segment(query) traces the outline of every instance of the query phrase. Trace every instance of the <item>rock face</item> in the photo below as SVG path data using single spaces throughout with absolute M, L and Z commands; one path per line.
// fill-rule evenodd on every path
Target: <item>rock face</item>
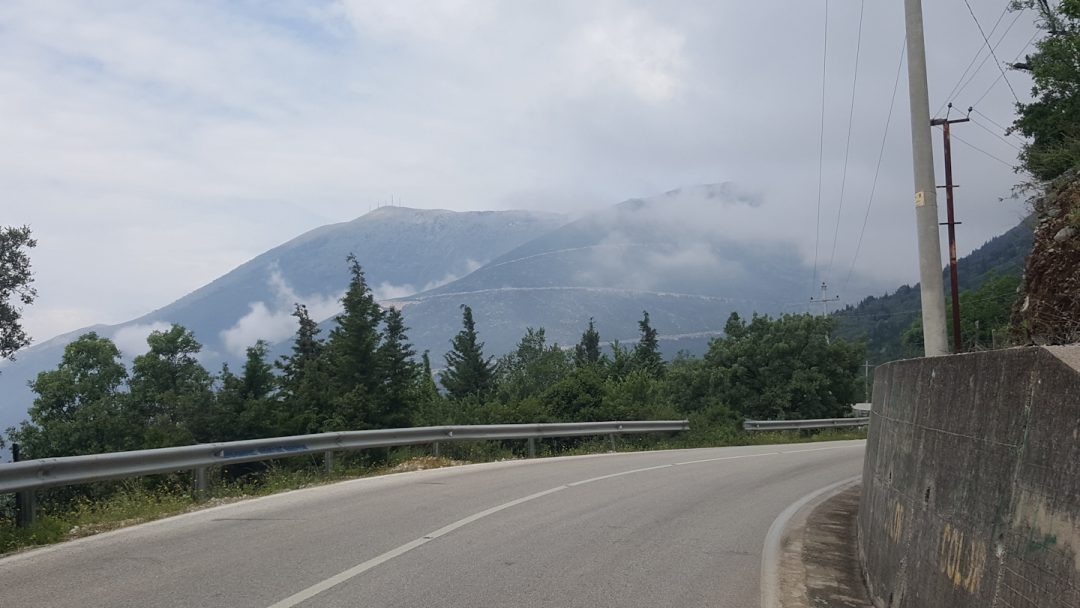
M 1025 267 L 1024 297 L 1019 299 L 1013 314 L 1013 331 L 1015 338 L 1022 342 L 1040 344 L 1067 344 L 1080 341 L 1080 172 L 1074 171 L 1054 183 L 1042 197 L 1035 201 L 1034 209 L 1038 222 L 1035 231 L 1033 248 Z

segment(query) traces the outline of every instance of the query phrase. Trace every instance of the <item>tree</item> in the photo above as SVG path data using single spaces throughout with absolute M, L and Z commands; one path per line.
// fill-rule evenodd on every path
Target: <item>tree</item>
M 333 410 L 325 430 L 357 430 L 367 427 L 374 412 L 380 389 L 378 350 L 381 338 L 379 326 L 383 319 L 383 313 L 366 281 L 364 273 L 355 256 L 351 254 L 347 257 L 351 276 L 349 287 L 342 299 L 343 312 L 335 318 L 335 327 L 331 330 L 326 350 L 330 387 L 333 398 Z
M 641 336 L 633 351 L 634 368 L 643 371 L 656 377 L 661 375 L 664 370 L 664 362 L 659 349 L 658 332 L 651 326 L 648 312 L 643 310 L 643 318 L 639 323 Z
M 527 397 L 539 395 L 545 390 L 566 376 L 571 370 L 571 362 L 567 354 L 556 345 L 547 346 L 544 328 L 535 329 L 527 328 L 516 349 L 502 357 L 497 365 L 499 385 L 498 391 L 500 400 L 505 403 L 519 401 Z
M 129 386 L 133 414 L 145 430 L 143 447 L 163 447 L 207 441 L 214 435 L 211 421 L 212 377 L 196 358 L 202 347 L 191 332 L 182 326 L 174 324 L 169 330 L 152 332 L 147 339 L 150 351 L 134 358 Z
M 398 428 L 410 426 L 419 397 L 418 367 L 413 360 L 415 353 L 408 341 L 407 331 L 402 314 L 397 308 L 389 308 L 385 313 L 385 321 L 382 339 L 377 351 L 378 370 L 382 380 L 378 407 L 371 424 L 376 428 Z
M 40 372 L 30 386 L 37 395 L 29 411 L 30 422 L 22 422 L 20 429 L 8 431 L 10 438 L 21 445 L 27 458 L 40 458 L 108 452 L 139 447 L 142 429 L 131 424 L 123 418 L 121 403 L 124 396 L 121 392 L 127 373 L 116 346 L 109 340 L 91 332 L 81 336 L 66 346 L 61 362 L 56 369 Z
M 32 239 L 29 227 L 0 227 L 0 359 L 13 359 L 16 351 L 30 343 L 30 338 L 25 332 L 20 323 L 23 306 L 32 304 L 36 296 L 36 292 L 30 285 L 33 280 L 28 251 L 36 246 L 36 240 Z
M 1048 181 L 1080 166 L 1080 0 L 1061 0 L 1055 8 L 1046 0 L 1020 0 L 1013 3 L 1014 10 L 1037 8 L 1041 18 L 1039 25 L 1048 34 L 1035 44 L 1036 52 L 1014 67 L 1028 71 L 1033 79 L 1032 95 L 1035 99 L 1030 103 L 1017 103 L 1018 115 L 1011 128 L 1030 138 L 1019 155 L 1024 168 L 1039 180 Z
M 583 367 L 597 364 L 601 361 L 600 336 L 595 327 L 594 319 L 590 317 L 588 327 L 583 333 L 579 344 L 575 347 L 574 356 L 574 362 L 577 367 Z
M 440 375 L 441 383 L 452 399 L 461 399 L 471 396 L 486 396 L 493 390 L 495 382 L 495 368 L 490 357 L 485 359 L 483 353 L 483 343 L 479 342 L 471 308 L 462 304 L 463 318 L 463 328 L 452 341 L 452 350 L 445 355 L 446 368 Z
M 865 355 L 865 346 L 830 337 L 835 323 L 833 318 L 808 315 L 785 315 L 777 319 L 755 314 L 748 324 L 733 313 L 726 326 L 726 336 L 712 340 L 704 360 L 707 371 L 711 374 L 712 394 L 718 404 L 726 404 L 744 417 L 758 419 L 830 418 L 844 415 L 855 401 L 858 372 Z
M 283 356 L 275 364 L 281 375 L 279 381 L 284 421 L 282 430 L 286 435 L 314 433 L 322 429 L 322 423 L 327 416 L 329 374 L 324 356 L 325 345 L 319 338 L 320 330 L 317 323 L 312 319 L 304 305 L 297 303 L 292 315 L 298 319 L 298 329 L 290 355 Z

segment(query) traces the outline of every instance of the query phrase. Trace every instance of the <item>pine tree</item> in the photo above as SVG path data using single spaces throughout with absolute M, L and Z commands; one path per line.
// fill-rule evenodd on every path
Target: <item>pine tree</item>
M 369 422 L 377 428 L 399 428 L 409 426 L 417 403 L 417 380 L 418 368 L 411 358 L 416 354 L 408 342 L 407 331 L 401 311 L 390 307 L 385 313 L 385 321 L 382 340 L 377 352 L 379 372 L 382 382 L 379 398 L 379 407 L 374 420 Z
M 582 334 L 581 340 L 575 349 L 574 361 L 578 368 L 599 363 L 601 357 L 599 332 L 595 328 L 594 318 L 590 318 L 588 327 Z
M 445 355 L 446 369 L 440 376 L 442 384 L 452 399 L 461 399 L 472 395 L 485 396 L 494 389 L 495 371 L 490 358 L 485 359 L 482 352 L 483 343 L 478 341 L 471 307 L 462 304 L 463 316 L 463 328 L 452 341 L 452 350 Z
M 654 376 L 662 375 L 664 368 L 664 363 L 659 349 L 658 338 L 658 332 L 651 326 L 648 312 L 643 310 L 643 318 L 639 323 L 641 338 L 634 348 L 633 353 L 633 358 L 636 369 L 644 370 Z
M 368 427 L 375 409 L 381 386 L 377 351 L 381 340 L 379 325 L 383 318 L 383 312 L 377 303 L 366 281 L 362 268 L 354 256 L 350 254 L 347 259 L 349 263 L 351 276 L 349 287 L 342 299 L 343 312 L 335 318 L 336 325 L 330 334 L 326 353 L 330 379 L 330 389 L 333 395 L 333 411 L 326 430 L 356 430 Z
M 298 329 L 291 354 L 281 358 L 275 365 L 281 372 L 280 382 L 283 416 L 281 432 L 285 435 L 305 434 L 323 430 L 323 424 L 328 416 L 329 394 L 328 390 L 329 376 L 324 355 L 325 345 L 319 337 L 320 330 L 317 323 L 311 318 L 305 306 L 298 303 L 292 315 L 298 319 Z

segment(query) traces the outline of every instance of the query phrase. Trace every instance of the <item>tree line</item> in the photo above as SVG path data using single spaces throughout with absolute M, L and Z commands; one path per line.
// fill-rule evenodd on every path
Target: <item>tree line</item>
M 26 422 L 6 432 L 10 441 L 19 443 L 27 459 L 322 432 L 433 425 L 690 418 L 697 433 L 731 435 L 744 418 L 812 418 L 842 416 L 861 393 L 858 371 L 864 355 L 863 343 L 831 338 L 834 320 L 810 315 L 754 316 L 747 321 L 733 313 L 726 323 L 724 336 L 714 339 L 703 358 L 680 355 L 670 362 L 661 357 L 658 334 L 646 311 L 639 323 L 640 337 L 634 344 L 603 343 L 592 319 L 572 349 L 549 343 L 543 328 L 528 328 L 515 349 L 498 359 L 485 355 L 471 307 L 462 305 L 462 329 L 453 339 L 442 370 L 435 374 L 427 352 L 417 355 L 409 341 L 402 312 L 378 305 L 358 261 L 349 255 L 350 282 L 331 330 L 325 336 L 302 304 L 294 307 L 297 329 L 289 354 L 269 362 L 267 343 L 260 341 L 248 349 L 242 368 L 235 370 L 226 364 L 213 374 L 197 360 L 201 347 L 192 332 L 179 325 L 149 334 L 146 353 L 134 357 L 128 370 L 115 343 L 91 331 L 68 345 L 57 368 L 41 372 L 30 384 L 36 396 Z

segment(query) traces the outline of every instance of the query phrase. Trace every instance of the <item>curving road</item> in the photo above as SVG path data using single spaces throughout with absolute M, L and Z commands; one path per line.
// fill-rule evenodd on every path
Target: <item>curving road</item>
M 770 524 L 785 508 L 808 493 L 861 472 L 864 441 L 615 454 L 490 463 L 364 479 L 236 503 L 0 559 L 0 607 L 316 607 L 526 606 L 533 607 L 747 607 L 758 606 L 762 547 Z

